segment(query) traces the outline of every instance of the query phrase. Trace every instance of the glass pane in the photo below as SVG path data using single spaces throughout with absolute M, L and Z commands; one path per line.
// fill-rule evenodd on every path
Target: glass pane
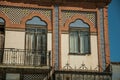
M 83 53 L 88 53 L 89 51 L 89 37 L 88 32 L 84 31 L 85 32 L 80 32 L 80 52 Z
M 31 49 L 34 50 L 36 49 L 35 42 L 35 32 L 33 35 L 32 33 L 30 37 L 31 37 L 30 41 L 31 39 Z
M 78 19 L 76 20 L 70 24 L 70 27 L 79 27 L 88 28 L 90 26 L 82 21 L 83 20 Z
M 70 52 L 73 53 L 74 53 L 74 36 L 73 32 L 70 32 Z
M 1 17 L 0 19 L 0 23 L 4 23 L 4 21 Z
M 84 35 L 83 37 L 82 33 L 80 33 L 80 53 L 84 53 Z
M 33 58 L 32 63 L 33 65 L 37 65 L 44 64 L 42 65 L 46 64 L 46 57 L 47 43 L 47 34 L 45 29 L 37 28 L 27 28 L 29 29 L 25 29 L 27 30 L 26 33 L 26 49 L 30 50 L 31 51 L 32 49 L 32 53 L 34 53 L 32 57 L 33 57 L 32 60 Z
M 31 28 L 26 28 L 26 49 L 30 50 L 35 49 L 35 40 L 34 42 L 35 38 L 35 29 Z
M 42 29 L 37 29 L 37 33 L 42 33 Z
M 40 50 L 44 50 L 42 49 L 46 50 L 46 42 L 47 44 L 46 35 L 47 37 L 46 33 L 43 34 L 41 30 L 44 30 L 45 33 L 45 30 L 43 29 L 38 29 L 38 31 L 36 27 L 36 29 L 27 29 L 26 38 L 26 45 L 27 43 L 26 48 L 29 49 L 33 49 Z M 36 32 L 35 33 L 35 31 L 36 31 Z
M 74 42 L 75 48 L 74 46 L 75 52 L 75 53 L 79 53 L 78 47 L 79 49 L 78 44 L 78 32 L 75 32 L 74 35 Z
M 26 24 L 30 24 L 34 25 L 32 24 L 37 25 L 41 25 L 46 26 L 47 25 L 43 20 L 42 22 L 41 18 L 37 17 L 33 17 L 32 19 L 27 21 Z
M 73 53 L 78 53 L 79 52 L 78 47 L 78 32 L 77 31 L 73 31 L 71 32 L 70 33 L 70 52 Z
M 2 34 L 0 34 L 0 48 L 3 48 L 4 42 L 4 35 Z
M 42 44 L 43 50 L 46 50 L 46 41 L 47 43 L 46 39 L 46 35 L 44 33 L 42 36 Z
M 29 49 L 29 43 L 28 45 L 29 41 L 29 35 L 30 34 L 26 33 L 26 49 Z
M 41 42 L 42 44 L 41 39 L 42 39 L 40 34 L 37 34 L 37 42 L 36 46 L 37 44 L 36 50 L 41 51 Z

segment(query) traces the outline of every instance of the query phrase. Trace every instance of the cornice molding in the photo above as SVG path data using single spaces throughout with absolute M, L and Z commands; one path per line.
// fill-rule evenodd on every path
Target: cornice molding
M 22 4 L 29 5 L 33 4 L 31 5 L 42 6 L 50 6 L 54 5 L 67 6 L 80 6 L 82 4 L 88 4 L 93 5 L 97 7 L 103 7 L 108 5 L 111 1 L 112 0 L 0 0 L 0 5 L 8 5 L 14 3 L 15 4 L 19 4 L 17 3 Z

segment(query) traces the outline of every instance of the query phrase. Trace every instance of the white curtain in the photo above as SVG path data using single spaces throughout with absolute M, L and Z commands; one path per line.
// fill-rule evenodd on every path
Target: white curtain
M 82 53 L 80 54 L 84 53 L 88 53 L 89 51 L 89 38 L 88 31 L 71 31 L 70 34 L 70 53 Z
M 78 47 L 78 32 L 74 31 L 73 31 L 71 32 L 70 33 L 70 52 L 73 53 L 78 53 L 79 52 Z
M 46 49 L 47 39 L 46 38 L 47 36 L 45 30 L 46 29 L 34 28 L 33 29 L 31 28 L 32 29 L 28 28 L 26 34 L 26 49 L 30 50 L 34 50 L 32 51 L 33 55 L 32 53 L 33 57 L 32 55 L 33 59 L 32 57 L 33 61 L 32 64 L 38 65 L 41 64 L 45 64 L 45 59 L 46 51 L 47 47 Z
M 35 30 L 31 29 L 27 29 L 26 36 L 26 49 L 29 50 L 34 50 L 35 48 Z
M 88 53 L 89 49 L 89 39 L 88 32 L 80 32 L 80 53 Z
M 84 49 L 85 45 L 84 46 L 85 40 L 84 39 L 84 35 L 81 31 L 80 36 L 80 53 L 84 53 Z
M 41 34 L 37 34 L 36 37 L 37 35 L 37 41 L 35 42 L 37 42 L 36 46 L 37 50 L 41 49 L 42 48 L 41 43 L 42 45 L 42 41 Z

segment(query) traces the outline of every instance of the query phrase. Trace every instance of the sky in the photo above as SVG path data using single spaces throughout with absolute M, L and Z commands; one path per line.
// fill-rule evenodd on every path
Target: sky
M 109 4 L 108 13 L 108 20 L 109 34 L 110 49 L 110 56 L 111 62 L 120 62 L 120 0 L 111 0 L 113 1 Z

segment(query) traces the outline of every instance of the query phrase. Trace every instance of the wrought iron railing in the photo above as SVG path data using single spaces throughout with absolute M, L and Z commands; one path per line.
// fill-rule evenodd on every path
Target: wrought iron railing
M 55 78 L 54 80 L 112 80 L 112 73 L 108 72 L 91 72 L 77 71 L 55 71 L 54 79 Z
M 11 48 L 9 49 L 0 49 L 0 64 L 7 65 L 13 65 L 28 66 L 50 66 L 50 54 L 51 52 L 50 51 L 36 50 L 31 50 L 17 49 Z

